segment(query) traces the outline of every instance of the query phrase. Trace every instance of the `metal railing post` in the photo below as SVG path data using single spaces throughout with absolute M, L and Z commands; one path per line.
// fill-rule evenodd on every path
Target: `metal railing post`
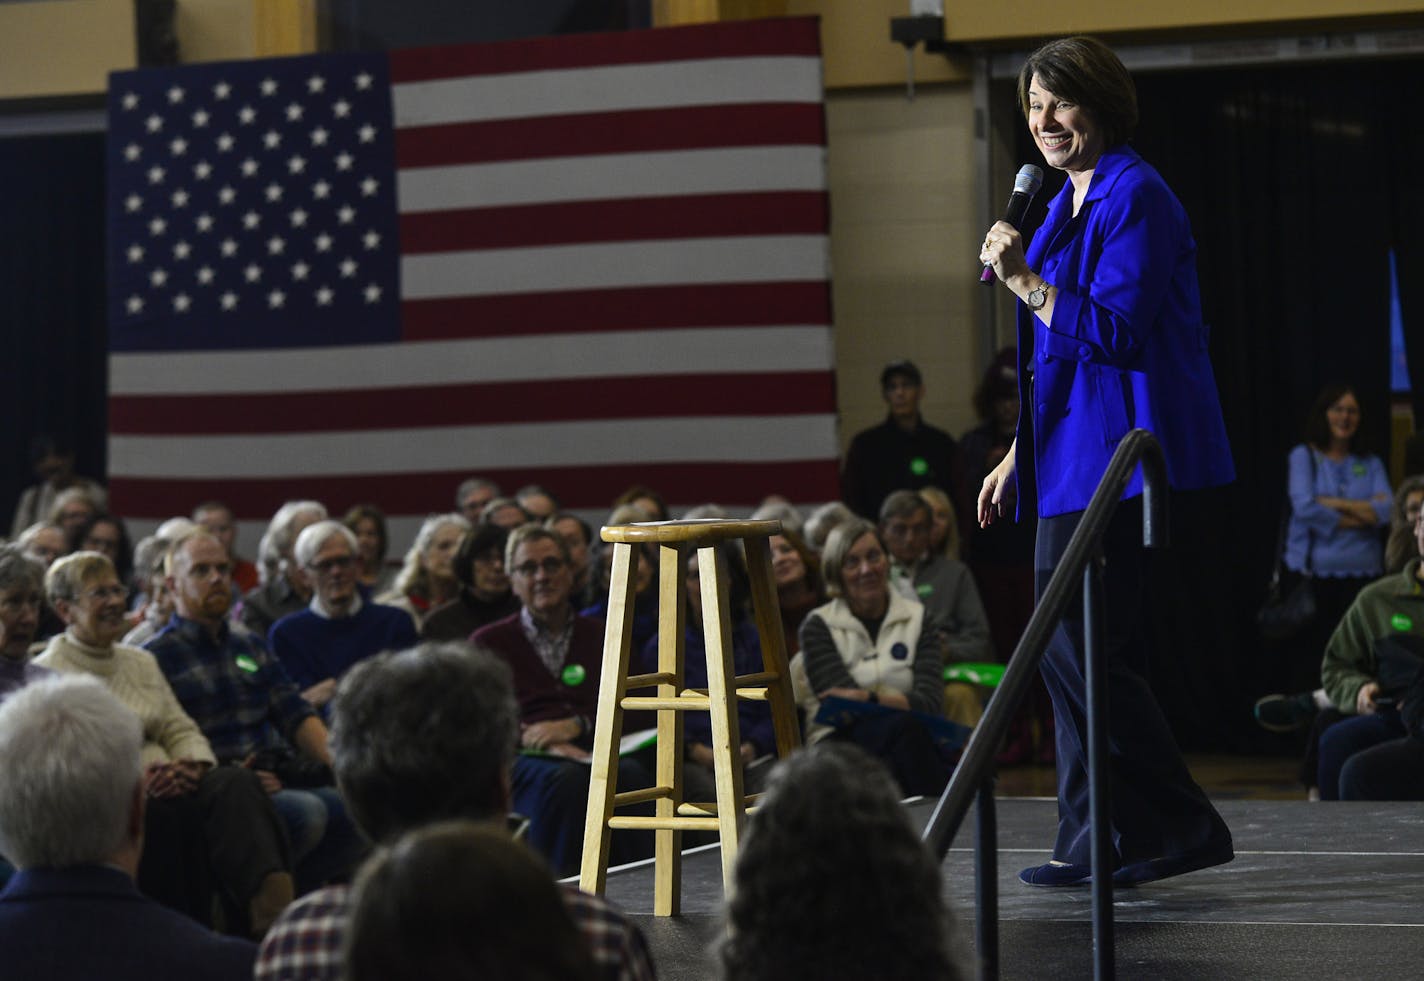
M 976 812 L 976 838 L 975 861 L 976 887 L 976 923 L 975 930 L 979 981 L 997 981 L 999 974 L 999 945 L 996 810 L 994 796 L 995 779 L 991 776 L 983 781 L 979 791 Z
M 1111 708 L 1108 703 L 1102 636 L 1103 632 L 1102 555 L 1100 550 L 1083 571 L 1083 601 L 1086 693 L 1087 697 L 1089 804 L 1091 836 L 1092 904 L 1094 976 L 1097 981 L 1107 981 L 1114 977 L 1113 880 L 1113 849 L 1111 837 L 1111 807 L 1108 765 L 1107 715 Z

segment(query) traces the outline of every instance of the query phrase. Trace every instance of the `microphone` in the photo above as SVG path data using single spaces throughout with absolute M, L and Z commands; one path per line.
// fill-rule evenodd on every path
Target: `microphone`
M 1016 228 L 1020 225 L 1033 198 L 1041 187 L 1043 182 L 1043 171 L 1038 166 L 1031 164 L 1024 164 L 1016 174 L 1013 190 L 1004 211 L 1003 220 Z M 981 275 L 981 283 L 987 284 L 994 281 L 995 274 L 992 266 L 985 266 Z

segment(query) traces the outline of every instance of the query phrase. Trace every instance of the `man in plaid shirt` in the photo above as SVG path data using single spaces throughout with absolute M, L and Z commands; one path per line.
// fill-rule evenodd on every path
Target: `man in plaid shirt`
M 374 842 L 390 842 L 426 824 L 457 818 L 504 823 L 508 817 L 510 773 L 517 738 L 519 717 L 508 669 L 496 658 L 462 643 L 427 644 L 395 654 L 382 654 L 357 664 L 343 677 L 332 705 L 331 746 L 335 773 L 355 820 Z M 342 947 L 352 907 L 349 886 L 332 886 L 297 900 L 275 923 L 262 944 L 254 976 L 257 981 L 338 981 L 343 976 Z M 566 888 L 562 894 L 601 978 L 637 981 L 657 977 L 642 933 L 603 899 Z
M 214 536 L 200 528 L 179 539 L 169 550 L 164 566 L 177 611 L 166 626 L 143 646 L 153 653 L 180 703 L 208 739 L 219 761 L 254 767 L 288 829 L 300 892 L 348 875 L 364 848 L 331 778 L 326 726 L 257 636 L 229 624 L 227 617 L 232 600 L 230 555 Z

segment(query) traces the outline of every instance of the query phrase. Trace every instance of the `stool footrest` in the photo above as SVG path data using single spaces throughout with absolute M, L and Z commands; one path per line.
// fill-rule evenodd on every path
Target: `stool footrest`
M 609 828 L 617 830 L 697 830 L 716 831 L 720 830 L 720 819 L 715 817 L 692 817 L 620 816 L 616 815 L 609 818 L 607 823 Z
M 677 811 L 678 815 L 694 816 L 717 815 L 719 806 L 714 802 L 686 802 L 678 806 Z M 752 794 L 743 797 L 743 808 L 750 811 L 760 798 L 761 794 Z
M 669 672 L 662 672 L 628 676 L 626 688 L 630 690 L 655 686 L 661 684 L 675 684 L 675 675 Z
M 709 711 L 711 707 L 711 700 L 706 694 L 687 693 L 674 697 L 642 696 L 625 696 L 620 703 L 625 710 L 644 710 Z
M 669 798 L 672 793 L 672 788 L 665 786 L 655 786 L 637 790 L 618 793 L 613 796 L 613 804 L 614 808 Z

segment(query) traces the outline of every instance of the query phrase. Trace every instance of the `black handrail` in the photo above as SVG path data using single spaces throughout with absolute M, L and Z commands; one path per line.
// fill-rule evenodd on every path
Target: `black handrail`
M 1167 477 L 1162 449 L 1152 432 L 1135 428 L 1122 439 L 1033 614 L 988 705 L 928 823 L 923 836 L 941 862 L 946 855 L 975 797 L 980 798 L 979 840 L 976 845 L 976 875 L 979 880 L 976 916 L 981 978 L 997 977 L 997 893 L 984 879 L 995 875 L 993 792 L 995 756 L 1013 718 L 1027 694 L 1052 635 L 1082 581 L 1087 664 L 1090 806 L 1093 840 L 1093 918 L 1096 978 L 1105 979 L 1113 976 L 1111 849 L 1107 789 L 1104 675 L 1100 661 L 1101 541 L 1122 495 L 1140 463 L 1143 476 L 1143 537 L 1146 548 L 1167 545 Z

